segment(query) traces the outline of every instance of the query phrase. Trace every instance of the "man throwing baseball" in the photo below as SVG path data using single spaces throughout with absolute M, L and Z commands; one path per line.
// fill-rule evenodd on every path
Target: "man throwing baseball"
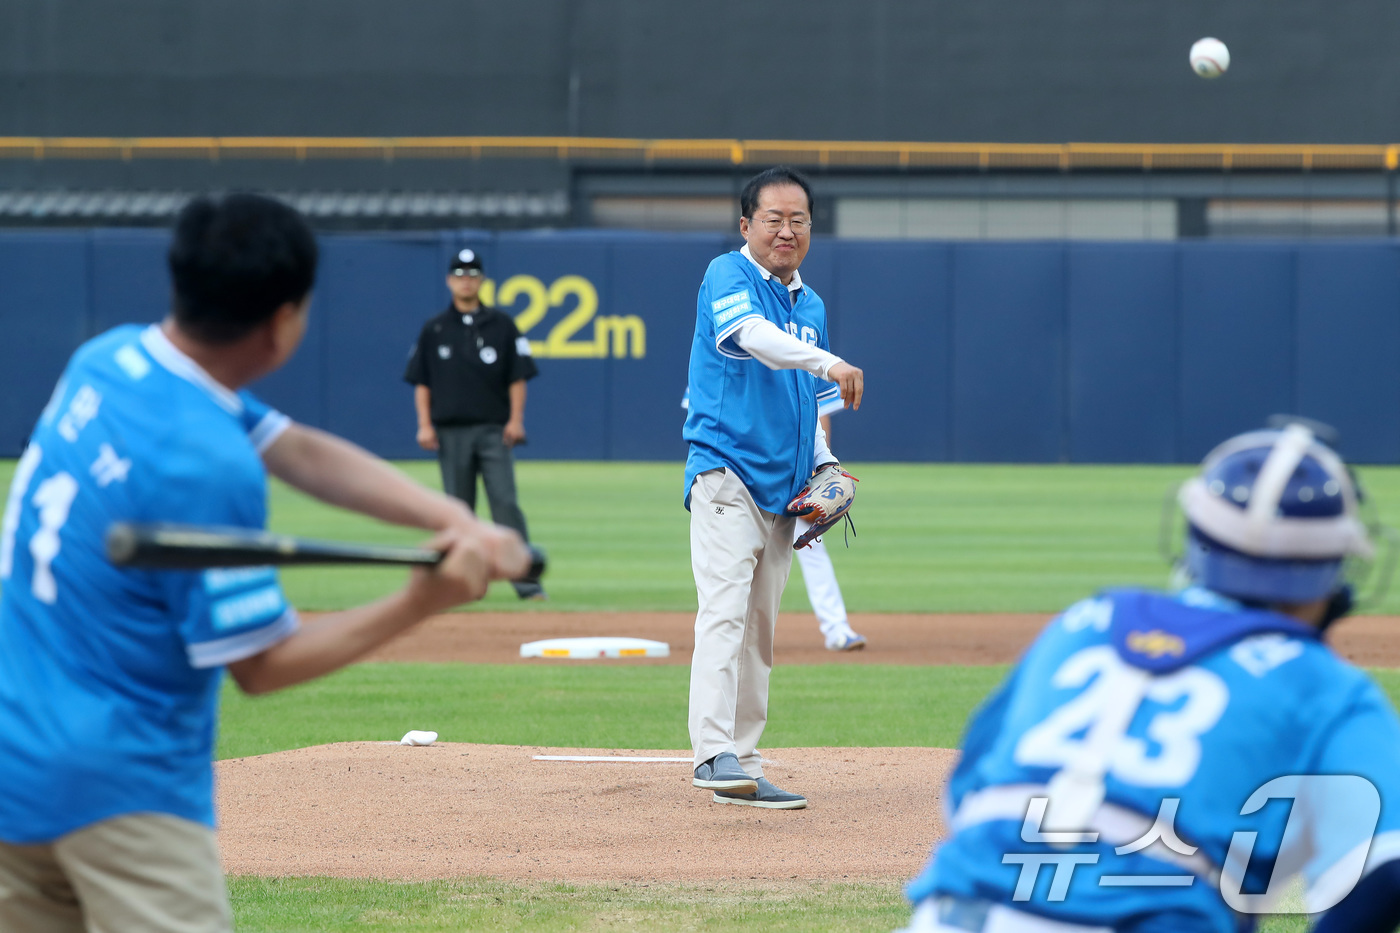
M 191 201 L 178 218 L 169 256 L 174 308 L 162 325 L 118 327 L 82 345 L 71 358 L 16 470 L 0 532 L 0 928 L 31 933 L 138 930 L 147 933 L 229 933 L 232 922 L 214 835 L 212 754 L 223 669 L 246 693 L 261 693 L 309 680 L 349 663 L 431 613 L 481 597 L 490 580 L 523 575 L 530 559 L 517 533 L 477 521 L 463 504 L 420 487 L 379 459 L 329 434 L 294 424 L 241 388 L 286 363 L 304 335 L 318 250 L 309 228 L 290 206 L 251 194 Z M 104 534 L 112 521 L 169 522 L 264 528 L 268 471 L 314 497 L 387 521 L 433 531 L 445 559 L 433 570 L 415 571 L 404 589 L 377 602 L 303 623 L 286 601 L 272 567 L 153 572 L 116 568 L 104 558 Z
M 685 477 L 685 506 L 690 510 L 692 563 L 699 603 L 689 700 L 689 730 L 694 752 L 694 786 L 713 790 L 715 802 L 779 809 L 805 808 L 805 797 L 784 791 L 764 779 L 758 745 L 765 726 L 775 626 L 781 595 L 789 573 L 796 515 L 825 519 L 849 505 L 855 485 L 830 452 L 818 420 L 819 399 L 839 394 L 848 408 L 860 407 L 864 373 L 829 352 L 825 305 L 797 273 L 810 245 L 812 201 L 809 183 L 791 168 L 773 168 L 753 177 L 742 190 L 740 231 L 747 245 L 712 261 L 701 284 L 689 370 L 690 404 L 683 434 L 690 446 Z

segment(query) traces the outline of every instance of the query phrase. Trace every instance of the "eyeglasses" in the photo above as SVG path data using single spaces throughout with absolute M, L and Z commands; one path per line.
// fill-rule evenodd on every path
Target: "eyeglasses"
M 450 274 L 457 277 L 466 277 L 479 278 L 483 276 L 482 270 L 476 269 L 461 268 L 452 270 Z
M 797 237 L 803 236 L 810 232 L 812 225 L 811 220 L 801 219 L 770 218 L 755 218 L 751 221 L 761 226 L 769 232 L 775 234 L 779 232 L 786 226 L 790 229 L 793 235 Z

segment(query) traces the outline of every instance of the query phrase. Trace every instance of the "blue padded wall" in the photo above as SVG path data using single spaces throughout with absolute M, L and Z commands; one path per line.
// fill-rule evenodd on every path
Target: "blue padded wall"
M 1181 246 L 1180 280 L 1181 367 L 1179 372 L 1180 438 L 1178 458 L 1197 460 L 1223 438 L 1261 424 L 1270 413 L 1296 411 L 1294 311 L 1296 249 L 1286 245 L 1196 243 Z
M 832 418 L 833 451 L 845 458 L 920 461 L 952 458 L 951 420 L 953 389 L 952 306 L 952 247 L 904 243 L 895 244 L 845 243 L 840 251 L 840 278 L 833 291 L 822 293 L 833 318 L 832 351 L 865 370 L 866 396 L 859 411 L 844 410 Z
M 1380 243 L 1313 246 L 1299 253 L 1297 272 L 1297 408 L 1340 429 L 1344 454 L 1368 462 L 1400 462 L 1400 430 L 1396 413 L 1400 411 L 1400 284 L 1400 251 Z
M 1108 460 L 1158 462 L 1173 460 L 1177 442 L 1175 387 L 1178 357 L 1176 345 L 1176 255 L 1157 246 L 1079 244 L 1070 247 L 1067 285 L 1069 366 L 1068 408 L 1069 460 L 1091 462 Z
M 324 346 L 321 370 L 326 428 L 373 450 L 400 457 L 418 454 L 412 389 L 402 378 L 409 350 L 424 322 L 447 306 L 445 249 L 438 236 L 384 237 L 325 237 L 318 295 Z
M 0 394 L 0 456 L 16 456 L 22 450 L 72 351 L 91 332 L 89 283 L 90 241 L 85 235 L 64 233 L 0 233 L 0 366 L 3 390 Z
M 166 256 L 170 240 L 167 231 L 114 229 L 93 231 L 89 236 L 91 259 L 89 283 L 91 290 L 90 314 L 93 333 L 100 333 L 120 324 L 156 322 L 164 318 L 169 310 L 171 289 Z
M 804 262 L 803 279 L 827 301 L 832 349 L 867 372 L 867 394 L 860 412 L 841 412 L 833 426 L 835 449 L 845 459 L 1035 462 L 1181 462 L 1197 459 L 1219 440 L 1286 410 L 1332 422 L 1343 431 L 1343 451 L 1361 462 L 1400 462 L 1400 246 L 1385 240 L 1143 243 L 942 243 L 819 240 Z M 539 350 L 540 377 L 528 389 L 526 458 L 682 459 L 681 408 L 699 282 L 711 258 L 740 244 L 730 236 L 597 232 L 493 234 L 466 230 L 436 233 L 326 236 L 307 340 L 287 367 L 253 387 L 255 392 L 301 421 L 326 427 L 389 457 L 418 457 L 411 389 L 401 379 L 407 352 L 425 321 L 447 306 L 446 264 L 454 251 L 468 245 L 482 254 L 491 286 Z M 0 456 L 17 456 L 68 355 L 83 339 L 120 322 L 159 320 L 169 301 L 162 231 L 101 230 L 68 233 L 0 232 L 0 368 L 7 390 L 0 398 Z
M 606 459 L 610 431 L 607 360 L 584 358 L 539 359 L 540 375 L 528 384 L 527 413 L 529 444 L 518 452 L 521 457 Z M 607 274 L 610 246 L 608 239 L 587 233 L 548 235 L 521 233 L 502 235 L 498 240 L 492 274 L 499 289 L 515 275 L 529 275 L 548 287 L 572 275 L 588 280 L 596 289 L 599 311 L 612 308 L 611 281 Z M 567 318 L 580 307 L 580 296 L 560 290 L 552 297 L 546 294 L 543 317 L 523 334 L 532 341 L 557 340 L 565 350 L 589 342 L 593 330 L 586 324 L 570 334 Z M 509 306 L 498 300 L 498 306 L 520 317 L 533 299 L 522 292 Z
M 953 391 L 952 406 L 954 459 L 968 461 L 1058 461 L 1066 457 L 1064 416 L 1065 356 L 1065 249 L 1054 244 L 968 244 L 955 247 L 953 265 Z M 872 363 L 871 369 L 878 380 L 879 366 Z
M 685 414 L 680 405 L 687 381 L 689 353 L 696 320 L 698 287 L 708 262 L 729 248 L 728 238 L 711 236 L 653 237 L 612 247 L 610 256 L 611 288 L 609 305 L 599 313 L 640 313 L 647 325 L 646 355 L 642 358 L 609 358 L 603 361 L 609 379 L 607 396 L 608 457 L 618 459 L 684 459 L 687 450 L 680 433 Z

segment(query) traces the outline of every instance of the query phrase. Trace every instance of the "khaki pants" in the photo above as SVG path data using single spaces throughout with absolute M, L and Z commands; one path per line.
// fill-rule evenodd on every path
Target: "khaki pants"
M 234 929 L 214 831 L 198 823 L 162 814 L 136 814 L 105 820 L 65 836 L 51 844 L 23 846 L 0 842 L 0 930 L 9 933 L 228 933 Z
M 691 491 L 691 553 L 699 603 L 689 698 L 689 728 L 696 766 L 721 752 L 733 752 L 750 777 L 763 776 L 757 747 L 766 723 L 775 627 L 781 596 L 791 569 L 794 517 L 767 512 L 758 507 L 741 481 L 731 471 L 719 469 L 697 475 Z

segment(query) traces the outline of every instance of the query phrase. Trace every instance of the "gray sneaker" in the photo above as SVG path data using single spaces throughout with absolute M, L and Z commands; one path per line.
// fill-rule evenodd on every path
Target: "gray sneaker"
M 713 796 L 714 802 L 719 803 L 734 804 L 773 809 L 801 809 L 807 806 L 807 799 L 800 795 L 783 791 L 764 778 L 759 778 L 756 783 L 757 787 L 755 792 L 746 794 L 729 791 L 716 791 Z
M 693 785 L 702 788 L 750 794 L 756 793 L 758 785 L 754 778 L 750 777 L 739 765 L 736 755 L 732 753 L 721 753 L 698 766 L 694 772 Z

